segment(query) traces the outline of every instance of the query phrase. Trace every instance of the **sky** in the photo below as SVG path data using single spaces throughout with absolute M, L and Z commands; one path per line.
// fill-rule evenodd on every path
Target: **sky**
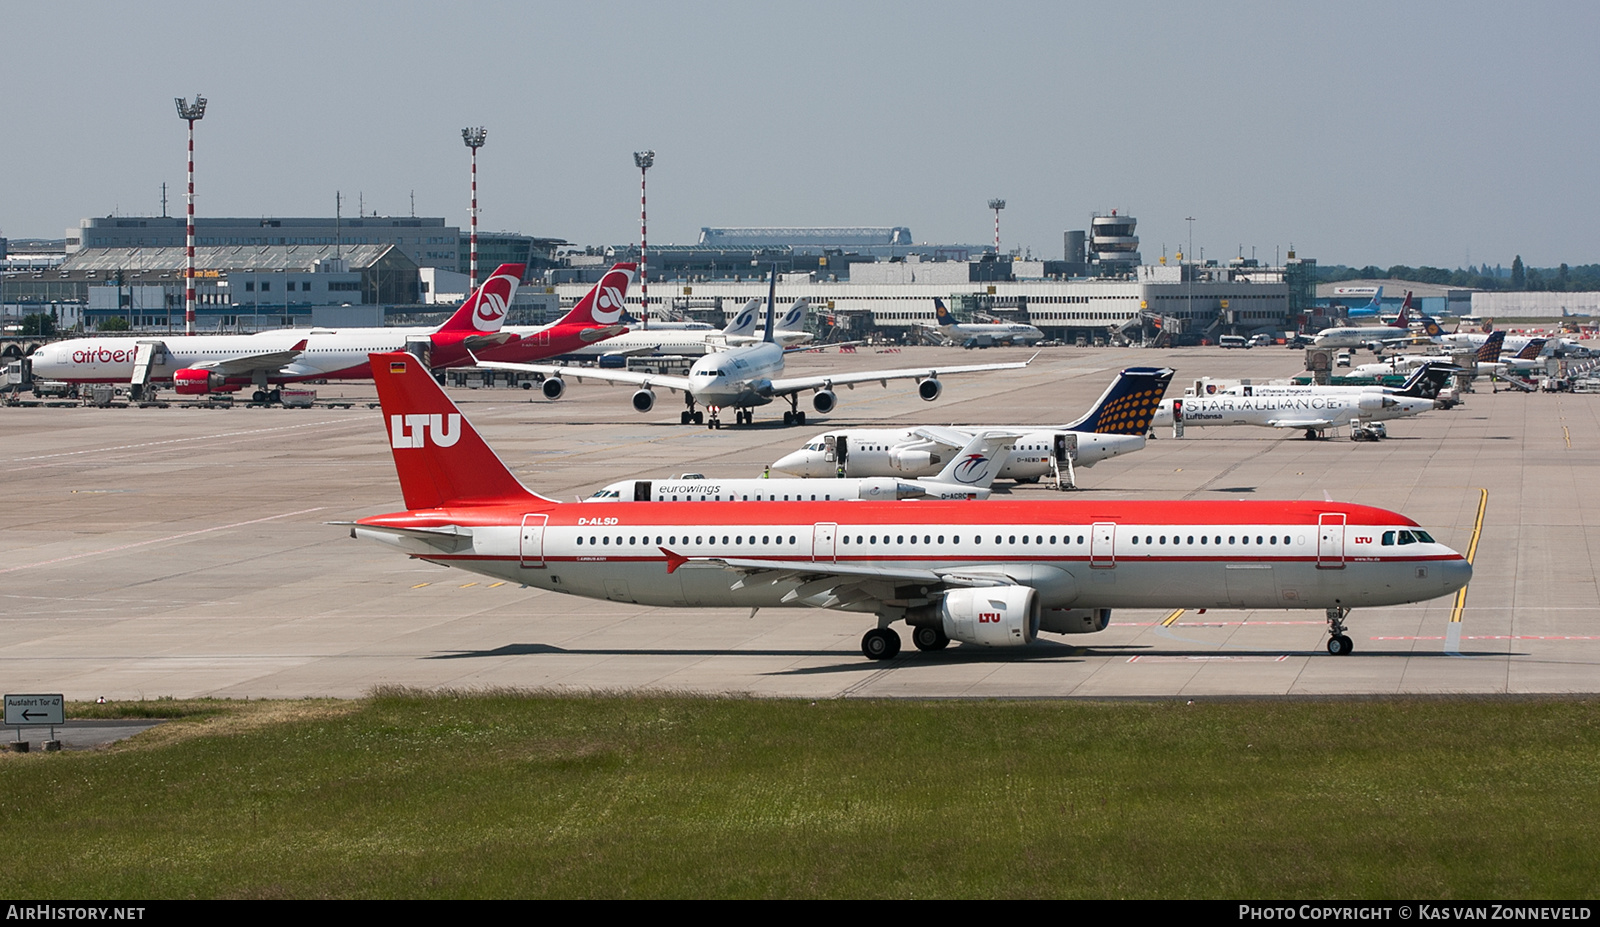
M 182 215 L 186 135 L 172 98 L 209 98 L 196 138 L 197 215 L 331 215 L 340 190 L 349 214 L 422 215 L 468 226 L 468 159 L 461 128 L 488 128 L 479 159 L 480 226 L 594 245 L 638 240 L 638 149 L 657 152 L 649 177 L 651 243 L 693 243 L 702 226 L 909 226 L 917 242 L 987 244 L 994 235 L 988 199 L 1002 197 L 1001 246 L 1059 259 L 1063 233 L 1113 209 L 1136 217 L 1146 262 L 1189 247 L 1206 258 L 1281 257 L 1290 247 L 1325 264 L 1461 266 L 1600 262 L 1600 186 L 1594 183 L 1600 134 L 1592 97 L 1600 84 L 1600 4 L 1575 2 L 1118 3 L 656 2 L 113 3 L 0 0 L 0 126 L 0 238 L 58 238 L 85 216 L 161 214 L 161 183 L 168 183 L 169 215 Z

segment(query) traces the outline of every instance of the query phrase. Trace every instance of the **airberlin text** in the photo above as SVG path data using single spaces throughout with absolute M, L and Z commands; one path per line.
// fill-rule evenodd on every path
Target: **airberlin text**
M 1588 921 L 1592 919 L 1592 908 L 1585 906 L 1520 905 L 1497 904 L 1444 906 L 1440 905 L 1334 905 L 1264 906 L 1240 904 L 1237 917 L 1241 920 L 1299 920 L 1322 921 L 1357 920 L 1467 920 L 1551 920 Z

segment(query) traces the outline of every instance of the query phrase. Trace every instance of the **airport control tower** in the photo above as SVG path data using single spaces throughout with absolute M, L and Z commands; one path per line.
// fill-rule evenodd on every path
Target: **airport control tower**
M 1091 220 L 1089 248 L 1091 262 L 1100 265 L 1102 274 L 1132 273 L 1141 262 L 1141 256 L 1138 250 L 1139 240 L 1135 233 L 1137 220 L 1132 217 L 1119 215 L 1114 209 L 1109 216 L 1094 215 Z

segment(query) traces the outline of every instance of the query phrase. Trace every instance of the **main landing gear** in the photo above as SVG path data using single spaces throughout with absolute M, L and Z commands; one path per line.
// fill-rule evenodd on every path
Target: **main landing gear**
M 917 649 L 923 651 L 937 651 L 945 649 L 950 644 L 950 639 L 941 628 L 929 626 L 916 626 L 912 633 L 913 642 Z
M 863 636 L 861 645 L 863 654 L 869 659 L 877 661 L 890 660 L 897 656 L 901 648 L 901 638 L 897 632 L 889 628 L 876 628 L 869 631 Z
M 793 393 L 787 397 L 791 406 L 791 410 L 785 412 L 783 420 L 785 426 L 797 424 L 802 425 L 806 424 L 806 416 L 805 412 L 798 409 L 798 403 L 799 393 Z
M 687 409 L 680 414 L 680 424 L 687 425 L 691 424 L 696 425 L 704 424 L 704 414 L 695 409 L 695 402 L 693 396 L 685 391 L 685 397 Z
M 753 425 L 753 409 L 735 408 L 736 425 Z M 710 418 L 706 422 L 708 429 L 720 429 L 722 425 L 719 415 L 720 409 L 712 406 Z M 695 413 L 695 423 L 700 424 L 700 414 Z
M 1333 655 L 1348 655 L 1353 649 L 1353 641 L 1344 633 L 1345 629 L 1344 620 L 1351 610 L 1347 607 L 1328 607 L 1326 613 L 1330 636 L 1327 646 L 1328 652 Z

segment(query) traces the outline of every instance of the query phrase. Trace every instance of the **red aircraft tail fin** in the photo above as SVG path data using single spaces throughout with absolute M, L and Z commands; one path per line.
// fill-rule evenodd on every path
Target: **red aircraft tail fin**
M 456 312 L 439 328 L 438 332 L 464 332 L 470 334 L 494 333 L 500 330 L 512 300 L 526 270 L 526 265 L 519 263 L 501 264 L 462 304 Z
M 633 263 L 619 263 L 614 265 L 590 291 L 559 321 L 557 325 L 608 326 L 618 324 L 624 310 L 624 300 L 638 265 Z
M 552 502 L 527 490 L 508 469 L 432 377 L 427 367 L 409 352 L 387 352 L 368 355 L 407 509 L 414 511 L 446 507 L 539 501 Z

